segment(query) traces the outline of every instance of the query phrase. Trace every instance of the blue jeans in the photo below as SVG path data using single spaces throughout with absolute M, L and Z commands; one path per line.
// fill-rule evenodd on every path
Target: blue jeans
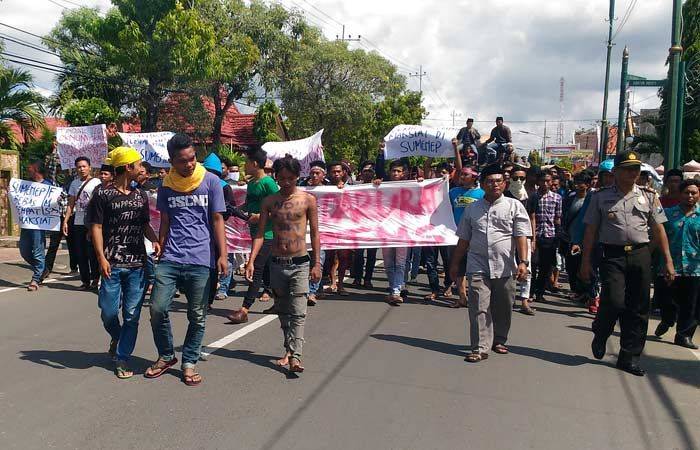
M 404 284 L 404 274 L 408 249 L 404 247 L 400 247 L 396 248 L 383 248 L 382 251 L 385 269 L 389 284 L 389 290 L 392 295 L 399 295 Z
M 182 369 L 191 368 L 195 366 L 200 357 L 202 340 L 205 332 L 205 323 L 209 299 L 216 280 L 215 270 L 205 266 L 177 263 L 169 261 L 164 261 L 156 265 L 156 278 L 151 297 L 151 325 L 155 344 L 160 358 L 166 361 L 170 361 L 175 357 L 172 331 L 169 316 L 170 308 L 177 286 L 183 291 L 187 300 L 187 315 L 189 323 L 182 350 Z
M 438 271 L 438 256 L 442 257 L 442 264 L 444 271 L 444 288 L 446 289 L 451 286 L 452 282 L 449 274 L 450 266 L 450 254 L 451 246 L 435 246 L 433 247 L 425 247 L 426 257 L 426 269 L 429 281 L 431 292 L 436 293 L 440 293 L 440 281 Z
M 320 289 L 322 281 L 320 278 L 318 281 L 309 280 L 309 295 L 313 294 L 315 295 L 318 291 Z M 325 251 L 321 250 L 320 253 L 320 264 L 322 268 L 325 262 Z
M 39 283 L 40 279 L 45 267 L 45 257 L 44 253 L 45 245 L 45 233 L 43 230 L 21 229 L 19 244 L 20 253 L 22 257 L 31 267 L 33 272 L 32 277 L 32 281 Z
M 134 349 L 136 341 L 143 297 L 144 281 L 144 268 L 112 268 L 110 278 L 102 278 L 98 298 L 98 305 L 101 311 L 101 318 L 105 329 L 113 340 L 118 341 L 116 356 L 118 361 L 128 361 Z M 119 316 L 120 304 L 122 311 L 122 323 L 120 323 Z
M 409 282 L 409 274 L 411 279 L 416 278 L 419 272 L 420 268 L 420 264 L 422 253 L 422 247 L 412 247 L 408 249 L 406 264 L 405 269 L 405 280 Z
M 224 276 L 219 279 L 219 287 L 216 294 L 221 294 L 228 295 L 229 290 L 233 279 L 233 275 L 238 265 L 236 262 L 235 253 L 228 253 L 228 264 L 229 270 Z

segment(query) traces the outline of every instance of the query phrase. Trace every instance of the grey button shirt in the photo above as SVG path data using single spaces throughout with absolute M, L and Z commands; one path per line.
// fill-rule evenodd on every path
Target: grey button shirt
M 458 237 L 469 242 L 469 247 L 467 261 L 467 274 L 484 274 L 493 279 L 509 277 L 515 273 L 517 252 L 514 237 L 525 237 L 533 235 L 530 220 L 526 210 L 520 201 L 507 197 L 501 196 L 491 204 L 484 198 L 471 204 L 465 209 L 457 230 Z
M 635 185 L 633 189 L 626 195 L 619 191 L 616 186 L 602 189 L 593 194 L 584 219 L 584 224 L 598 226 L 598 239 L 601 244 L 618 245 L 640 244 L 649 242 L 649 227 L 653 224 L 661 224 L 668 221 L 656 193 L 642 189 Z

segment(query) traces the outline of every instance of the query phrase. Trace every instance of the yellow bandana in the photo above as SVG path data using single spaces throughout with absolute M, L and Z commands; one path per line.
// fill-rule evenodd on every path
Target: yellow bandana
M 190 177 L 182 177 L 172 168 L 164 179 L 163 184 L 164 187 L 168 187 L 178 192 L 186 193 L 195 190 L 203 181 L 207 170 L 198 162 L 193 173 Z

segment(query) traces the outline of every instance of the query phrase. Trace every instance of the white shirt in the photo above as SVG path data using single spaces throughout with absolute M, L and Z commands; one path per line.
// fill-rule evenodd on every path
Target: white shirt
M 92 178 L 86 182 L 79 179 L 76 179 L 71 182 L 68 193 L 71 197 L 76 197 L 85 182 L 85 186 L 80 193 L 80 198 L 75 198 L 74 213 L 74 225 L 84 225 L 87 208 L 89 202 L 92 197 L 95 188 L 101 184 L 101 181 L 97 178 Z

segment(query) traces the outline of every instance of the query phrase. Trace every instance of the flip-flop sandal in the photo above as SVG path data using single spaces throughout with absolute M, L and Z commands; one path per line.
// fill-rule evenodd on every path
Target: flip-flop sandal
M 465 359 L 465 361 L 472 363 L 474 363 L 482 361 L 488 359 L 488 355 L 489 354 L 485 353 L 473 352 L 475 353 L 470 353 Z
M 508 354 L 509 352 L 508 348 L 505 345 L 501 344 L 495 344 L 492 349 L 495 353 L 502 354 Z
M 259 299 L 260 302 L 269 302 L 273 298 L 270 292 L 264 289 Z
M 295 373 L 301 373 L 305 370 L 301 363 L 298 359 L 294 358 L 290 358 L 289 369 L 290 372 Z M 294 364 L 294 361 L 296 361 L 296 364 Z
M 39 287 L 37 283 L 34 281 L 32 281 L 27 287 L 27 291 L 34 292 L 32 291 L 37 291 Z
M 203 380 L 200 374 L 196 372 L 191 375 L 184 375 L 183 373 L 182 380 L 186 385 L 191 387 L 196 386 L 198 386 Z M 195 377 L 199 377 L 199 380 L 194 380 Z
M 525 308 L 526 307 L 521 307 L 519 310 L 521 313 L 526 315 L 533 316 L 535 315 L 535 311 L 534 309 L 529 307 Z
M 177 358 L 173 358 L 172 360 L 168 361 L 158 360 L 165 363 L 165 365 L 160 367 L 156 367 L 156 364 L 158 364 L 158 361 L 154 364 L 144 373 L 144 377 L 151 379 L 157 378 L 164 374 L 168 370 L 178 362 Z M 154 371 L 149 374 L 148 370 Z
M 124 365 L 117 365 L 115 369 L 115 375 L 120 379 L 128 379 L 134 376 L 134 372 L 126 366 Z

